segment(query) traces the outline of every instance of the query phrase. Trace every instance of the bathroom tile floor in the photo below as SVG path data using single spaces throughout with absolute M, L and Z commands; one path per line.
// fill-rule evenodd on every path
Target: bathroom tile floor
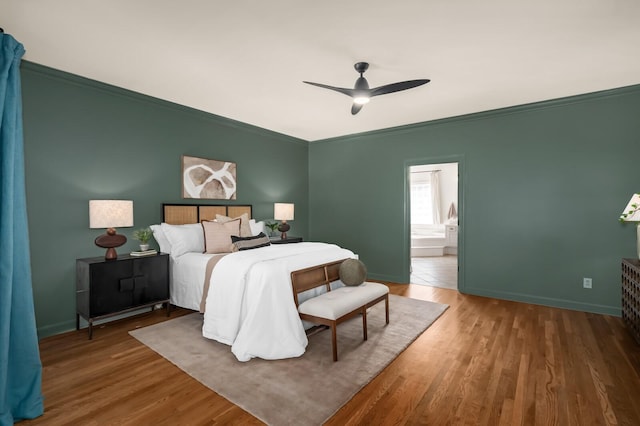
M 453 289 L 457 289 L 457 273 L 458 267 L 457 256 L 453 255 L 435 257 L 415 257 L 411 259 L 411 266 L 410 283 L 415 284 L 444 288 Z

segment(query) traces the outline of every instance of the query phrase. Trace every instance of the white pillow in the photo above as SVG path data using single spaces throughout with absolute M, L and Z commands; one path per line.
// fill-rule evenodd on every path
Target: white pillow
M 265 224 L 265 222 L 263 221 L 256 222 L 255 219 L 251 219 L 249 223 L 251 231 L 252 236 L 256 236 L 260 234 L 262 232 L 264 232 Z
M 194 224 L 174 225 L 163 223 L 162 222 L 161 227 L 170 244 L 171 248 L 170 254 L 174 257 L 177 257 L 189 252 L 204 253 L 204 240 L 203 227 L 198 223 Z
M 156 240 L 159 245 L 160 251 L 163 253 L 171 253 L 171 245 L 161 227 L 162 226 L 158 224 L 153 224 L 155 225 L 150 225 L 151 231 L 152 229 L 154 239 Z

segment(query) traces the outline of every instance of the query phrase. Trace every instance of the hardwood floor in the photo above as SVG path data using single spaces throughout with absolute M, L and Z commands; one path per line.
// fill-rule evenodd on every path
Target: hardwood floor
M 423 286 L 389 284 L 393 294 L 450 304 L 450 308 L 391 364 L 329 420 L 328 425 L 392 424 L 464 425 L 640 425 L 640 347 L 626 330 L 620 318 L 464 295 L 456 291 Z M 129 330 L 167 320 L 163 310 L 95 327 L 93 341 L 87 340 L 86 330 L 56 336 L 40 341 L 46 414 L 38 419 L 19 423 L 23 425 L 146 425 L 261 424 L 254 417 L 216 394 L 128 335 Z M 192 311 L 177 309 L 172 312 L 172 318 Z

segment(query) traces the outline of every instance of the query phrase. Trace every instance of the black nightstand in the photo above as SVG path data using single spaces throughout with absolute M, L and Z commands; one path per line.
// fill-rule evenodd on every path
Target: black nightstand
M 120 255 L 114 260 L 107 260 L 103 257 L 76 259 L 76 329 L 79 329 L 80 315 L 89 322 L 89 339 L 92 339 L 92 329 L 94 321 L 141 308 L 151 306 L 152 311 L 156 304 L 166 303 L 167 317 L 170 313 L 169 272 L 169 254 L 162 254 L 140 257 L 133 257 L 129 255 Z
M 294 243 L 298 243 L 303 241 L 303 237 L 291 237 L 291 236 L 285 239 L 281 239 L 281 237 L 270 237 L 270 240 L 271 244 L 283 244 Z

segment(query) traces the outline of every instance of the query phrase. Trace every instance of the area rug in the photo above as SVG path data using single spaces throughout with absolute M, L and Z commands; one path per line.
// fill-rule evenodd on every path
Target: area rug
M 385 326 L 384 303 L 378 303 L 368 312 L 368 341 L 362 341 L 362 319 L 357 317 L 338 326 L 338 362 L 332 362 L 330 330 L 326 330 L 310 336 L 306 352 L 299 358 L 271 361 L 256 359 L 246 362 L 238 362 L 228 346 L 202 337 L 202 316 L 198 312 L 130 332 L 130 334 L 206 386 L 269 425 L 320 425 L 328 419 L 374 378 L 423 332 L 447 309 L 447 305 L 390 295 L 390 324 Z

